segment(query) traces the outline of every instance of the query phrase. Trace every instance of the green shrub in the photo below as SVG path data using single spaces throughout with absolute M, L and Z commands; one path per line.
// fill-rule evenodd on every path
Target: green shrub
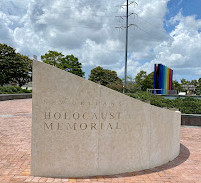
M 32 90 L 22 89 L 23 93 L 32 93 Z
M 30 93 L 33 91 L 29 90 L 23 89 L 21 87 L 11 86 L 0 86 L 0 94 L 10 94 L 25 93 Z
M 171 100 L 170 99 L 166 99 L 162 96 L 157 95 L 153 95 L 149 93 L 145 92 L 140 92 L 132 94 L 127 94 L 131 97 L 138 99 L 142 101 L 150 101 L 150 104 L 153 105 L 160 107 L 165 107 L 170 109 L 173 108 L 179 109 L 182 113 L 187 114 L 201 114 L 201 99 L 198 99 L 190 97 L 185 97 L 184 99 L 180 98 L 175 99 Z

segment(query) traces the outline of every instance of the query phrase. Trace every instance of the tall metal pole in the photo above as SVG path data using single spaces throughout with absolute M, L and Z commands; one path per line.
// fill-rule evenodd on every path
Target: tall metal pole
M 128 6 L 128 0 L 127 1 L 126 9 L 127 7 L 126 16 L 126 37 L 125 52 L 125 77 L 124 75 L 125 79 L 124 77 L 125 80 L 123 89 L 123 93 L 125 93 L 126 89 L 127 81 L 127 58 L 128 44 L 128 8 L 129 4 Z

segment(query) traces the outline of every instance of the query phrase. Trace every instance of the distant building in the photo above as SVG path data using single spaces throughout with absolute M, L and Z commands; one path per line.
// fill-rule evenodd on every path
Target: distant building
M 190 84 L 185 84 L 181 85 L 182 92 L 183 91 L 195 91 L 196 89 L 196 87 L 194 85 Z

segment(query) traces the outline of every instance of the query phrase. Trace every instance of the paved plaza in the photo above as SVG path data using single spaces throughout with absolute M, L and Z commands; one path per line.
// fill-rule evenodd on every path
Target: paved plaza
M 32 99 L 20 100 L 4 101 L 0 102 L 0 183 L 4 183 L 43 182 L 89 182 L 93 183 L 97 182 L 104 183 L 114 182 L 131 183 L 150 183 L 148 182 L 157 183 L 201 183 L 201 128 L 195 127 L 181 127 L 181 151 L 179 156 L 173 161 L 159 167 L 137 172 L 133 172 L 109 176 L 84 177 L 82 178 L 68 178 L 62 179 L 54 178 L 36 177 L 30 176 L 30 165 L 31 143 L 31 129 L 32 107 Z

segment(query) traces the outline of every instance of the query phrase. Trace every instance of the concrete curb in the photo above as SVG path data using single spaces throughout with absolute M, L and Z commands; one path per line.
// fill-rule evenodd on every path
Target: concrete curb
M 0 94 L 0 101 L 12 100 L 17 99 L 23 99 L 32 98 L 32 93 L 22 93 L 18 94 Z
M 201 126 L 201 114 L 182 114 L 181 117 L 181 125 L 192 126 Z

